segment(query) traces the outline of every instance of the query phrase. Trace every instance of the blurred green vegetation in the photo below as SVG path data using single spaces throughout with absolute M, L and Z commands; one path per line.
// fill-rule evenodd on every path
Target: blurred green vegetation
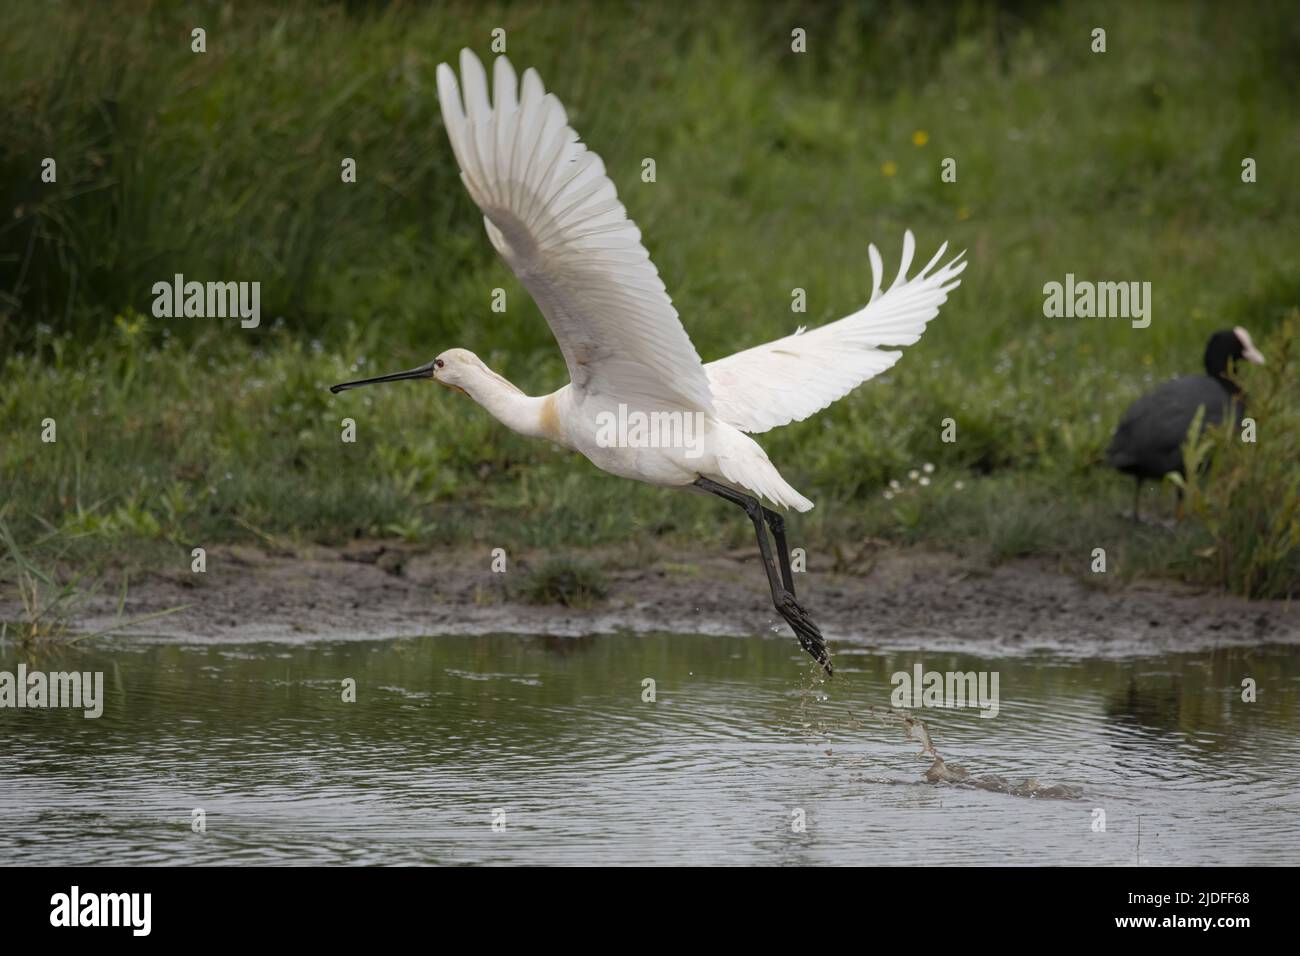
M 1242 434 L 1227 426 L 1190 437 L 1183 453 L 1188 475 L 1171 479 L 1185 492 L 1186 505 L 1204 542 L 1191 555 L 1217 569 L 1219 581 L 1242 594 L 1288 594 L 1300 583 L 1300 405 L 1294 394 L 1300 371 L 1300 311 L 1289 322 L 1263 374 L 1254 376 Z M 1262 451 L 1257 428 L 1266 427 L 1271 431 Z M 1241 439 L 1255 427 L 1254 445 Z
M 530 603 L 545 604 L 560 604 L 568 607 L 581 608 L 593 606 L 603 600 L 608 592 L 608 581 L 600 566 L 591 560 L 570 557 L 567 553 L 547 556 L 535 566 L 526 569 L 521 590 L 522 594 Z
M 417 384 L 330 396 L 327 385 L 362 373 L 407 368 L 451 346 L 468 347 L 533 395 L 565 383 L 565 367 L 537 310 L 492 250 L 456 172 L 437 109 L 433 68 L 468 44 L 487 59 L 491 29 L 503 26 L 516 67 L 535 66 L 608 168 L 705 360 L 856 310 L 870 293 L 866 245 L 874 240 L 895 269 L 903 229 L 915 230 L 923 263 L 943 239 L 970 252 L 963 285 L 893 371 L 811 420 L 759 437 L 788 479 L 820 506 L 794 522 L 798 543 L 837 551 L 868 538 L 973 549 L 992 559 L 1046 553 L 1083 572 L 1091 548 L 1104 545 L 1120 574 L 1165 573 L 1270 595 L 1297 588 L 1296 575 L 1243 578 L 1225 572 L 1204 512 L 1173 533 L 1122 523 L 1132 485 L 1098 465 L 1114 424 L 1128 402 L 1160 379 L 1199 370 L 1205 339 L 1218 327 L 1247 325 L 1267 355 L 1300 297 L 1300 234 L 1292 172 L 1300 151 L 1300 29 L 1291 4 L 922 2 L 653 4 L 18 3 L 5 4 L 0 47 L 0 491 L 12 531 L 32 549 L 56 540 L 84 558 L 167 549 L 179 562 L 191 545 L 247 536 L 296 535 L 322 541 L 385 534 L 432 542 L 567 547 L 648 536 L 680 551 L 748 540 L 747 524 L 716 503 L 609 479 L 575 456 L 513 436 L 463 399 Z M 244 331 L 235 320 L 150 318 L 153 283 L 173 277 L 261 281 L 262 327 Z M 1153 324 L 1137 331 L 1122 319 L 1045 319 L 1041 287 L 1071 272 L 1081 279 L 1152 282 Z M 1297 492 L 1280 465 L 1250 486 L 1263 507 Z M 1268 407 L 1288 429 L 1297 421 L 1294 376 Z M 1256 455 L 1274 456 L 1280 432 L 1263 422 Z M 792 288 L 807 289 L 808 313 L 790 315 Z M 494 287 L 508 290 L 508 314 L 489 311 Z M 939 181 L 942 158 L 957 159 L 957 183 Z M 808 53 L 790 52 L 792 28 L 807 30 Z M 40 182 L 44 157 L 58 160 L 58 183 Z M 358 182 L 340 182 L 342 158 L 357 159 Z M 1241 183 L 1244 156 L 1258 161 L 1258 183 Z M 190 30 L 207 30 L 207 53 L 190 52 Z M 1090 31 L 1107 29 L 1107 53 L 1090 52 Z M 357 420 L 357 443 L 340 442 L 342 418 Z M 641 159 L 656 159 L 657 183 L 640 182 Z M 926 487 L 906 476 L 927 462 L 936 466 Z M 57 421 L 58 443 L 41 443 L 43 419 Z M 952 417 L 958 441 L 941 442 L 941 421 Z M 885 498 L 891 479 L 910 490 Z

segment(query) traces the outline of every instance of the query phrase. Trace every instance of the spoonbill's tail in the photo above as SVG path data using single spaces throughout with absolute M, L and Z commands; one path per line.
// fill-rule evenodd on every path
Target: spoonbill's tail
M 779 506 L 802 512 L 810 511 L 815 504 L 799 492 L 785 480 L 762 447 L 750 437 L 729 425 L 721 424 L 716 431 L 716 463 L 722 479 Z

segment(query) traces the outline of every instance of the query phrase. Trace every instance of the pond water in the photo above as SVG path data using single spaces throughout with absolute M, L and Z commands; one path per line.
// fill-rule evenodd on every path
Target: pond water
M 104 671 L 105 712 L 96 720 L 69 709 L 0 709 L 0 856 L 6 864 L 316 863 L 1131 864 L 1300 863 L 1300 653 L 1289 647 L 1239 648 L 1118 660 L 839 648 L 832 682 L 814 679 L 795 645 L 779 639 L 628 635 L 575 638 L 484 636 L 304 644 L 182 645 L 113 639 L 23 658 L 15 647 L 0 647 L 0 669 Z M 917 709 L 945 763 L 971 775 L 961 782 L 926 782 L 932 760 L 897 722 L 876 718 L 868 708 L 890 708 L 891 674 L 925 670 L 998 673 L 998 715 L 982 719 L 977 708 Z M 1257 681 L 1258 701 L 1242 702 L 1242 679 Z M 344 701 L 345 679 L 356 681 L 356 702 Z M 643 700 L 645 679 L 654 680 L 655 701 Z M 192 828 L 195 809 L 202 809 L 205 833 Z

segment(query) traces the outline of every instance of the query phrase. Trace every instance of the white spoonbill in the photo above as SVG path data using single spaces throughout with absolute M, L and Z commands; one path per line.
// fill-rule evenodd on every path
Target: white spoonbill
M 579 452 L 604 472 L 653 484 L 711 493 L 742 507 L 753 524 L 775 608 L 790 625 L 803 648 L 832 673 L 822 632 L 796 599 L 782 517 L 761 502 L 805 512 L 814 504 L 786 481 L 751 435 L 809 417 L 896 363 L 901 354 L 880 347 L 912 345 L 958 283 L 965 264 L 959 255 L 936 269 L 947 243 L 917 275 L 907 278 L 916 245 L 910 231 L 905 234 L 900 269 L 888 289 L 882 289 L 882 260 L 874 245 L 868 249 L 873 275 L 872 299 L 861 310 L 817 329 L 803 330 L 707 364 L 700 359 L 599 157 L 580 142 L 555 94 L 546 93 L 535 69 L 526 70 L 520 85 L 506 56 L 495 60 L 492 102 L 484 67 L 470 50 L 460 52 L 462 91 L 451 67 L 439 64 L 437 82 L 442 115 L 464 184 L 482 212 L 489 240 L 540 307 L 565 358 L 571 382 L 546 396 L 528 396 L 466 349 L 453 348 L 412 370 L 333 386 L 332 392 L 374 383 L 426 378 L 469 396 L 509 429 Z

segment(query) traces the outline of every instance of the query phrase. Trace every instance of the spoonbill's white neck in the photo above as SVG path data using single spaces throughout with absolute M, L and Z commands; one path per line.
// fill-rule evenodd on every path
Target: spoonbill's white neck
M 554 395 L 536 397 L 527 395 L 507 379 L 483 365 L 470 365 L 460 371 L 455 385 L 506 427 L 525 436 L 559 440 L 558 422 L 554 406 Z

